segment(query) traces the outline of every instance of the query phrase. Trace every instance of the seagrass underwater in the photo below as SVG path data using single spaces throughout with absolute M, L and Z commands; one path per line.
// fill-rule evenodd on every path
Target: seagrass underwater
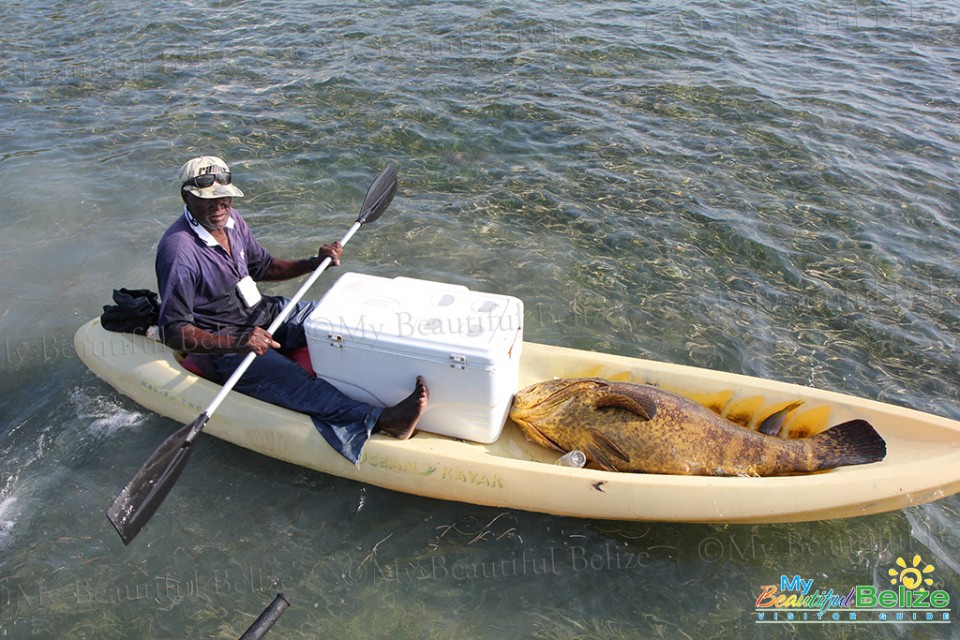
M 468 582 L 482 580 L 559 576 L 588 572 L 636 572 L 639 578 L 656 556 L 648 550 L 630 549 L 608 542 L 598 549 L 577 545 L 539 549 L 528 547 L 511 552 L 500 558 L 479 558 L 466 554 L 430 554 L 425 557 L 411 559 L 385 558 L 370 554 L 360 560 L 345 560 L 340 574 L 344 579 L 355 584 L 364 582 L 406 584 L 417 582 L 447 580 L 455 582 Z
M 558 584 L 585 574 L 630 575 L 635 584 L 644 584 L 654 579 L 649 572 L 663 571 L 664 563 L 682 562 L 680 548 L 655 540 L 597 544 L 570 542 L 539 547 L 523 545 L 508 521 L 498 525 L 499 516 L 477 532 L 459 531 L 454 524 L 439 529 L 433 545 L 441 545 L 448 535 L 472 537 L 462 549 L 433 550 L 416 556 L 387 547 L 386 538 L 362 555 L 338 553 L 309 561 L 310 566 L 347 588 L 408 588 L 417 584 L 447 582 L 462 585 L 487 581 L 524 583 L 557 580 Z M 191 603 L 199 606 L 216 596 L 266 595 L 276 590 L 297 591 L 303 566 L 284 567 L 260 565 L 190 568 L 178 563 L 153 576 L 136 572 L 117 575 L 109 568 L 95 577 L 79 572 L 34 578 L 0 577 L 0 625 L 16 623 L 61 606 L 84 610 L 106 605 L 137 602 L 161 609 Z M 952 624 L 950 593 L 939 585 L 933 565 L 918 556 L 900 556 L 883 574 L 889 579 L 889 589 L 862 583 L 843 588 L 824 579 L 782 574 L 776 584 L 764 584 L 755 592 L 754 619 L 756 624 L 859 623 L 894 622 L 940 624 Z M 469 548 L 478 543 L 488 547 L 487 551 Z M 503 544 L 514 548 L 503 553 Z M 502 553 L 489 554 L 495 546 Z
M 153 603 L 158 607 L 166 607 L 188 601 L 203 601 L 210 596 L 220 594 L 258 594 L 287 589 L 294 583 L 292 577 L 262 567 L 252 566 L 232 566 L 221 569 L 181 571 L 168 570 L 157 575 L 129 574 L 121 577 L 109 573 L 94 578 L 86 576 L 26 579 L 0 578 L 0 623 L 13 623 L 20 617 L 34 615 L 45 609 L 67 606 L 80 607 L 96 607 L 101 605 L 140 601 Z
M 192 602 L 202 603 L 217 595 L 268 594 L 276 590 L 295 591 L 300 579 L 293 577 L 297 568 L 231 565 L 226 567 L 171 568 L 156 575 L 144 575 L 140 572 L 116 575 L 111 570 L 94 577 L 67 574 L 32 579 L 0 577 L 0 625 L 9 624 L 55 607 L 93 608 L 109 604 L 140 602 L 161 608 Z M 640 572 L 649 567 L 654 556 L 650 550 L 631 550 L 612 543 L 595 548 L 577 545 L 541 549 L 526 547 L 496 559 L 464 553 L 431 553 L 415 558 L 390 557 L 374 551 L 359 559 L 338 554 L 320 559 L 317 564 L 330 579 L 355 587 L 365 583 L 381 585 L 407 585 L 429 581 L 469 582 L 521 578 L 537 578 L 596 571 Z

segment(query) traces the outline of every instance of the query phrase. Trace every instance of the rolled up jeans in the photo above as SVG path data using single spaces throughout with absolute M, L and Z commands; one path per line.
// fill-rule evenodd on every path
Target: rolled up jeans
M 235 390 L 263 401 L 309 415 L 318 431 L 331 446 L 354 464 L 358 463 L 363 447 L 370 436 L 383 408 L 352 400 L 327 381 L 313 376 L 297 364 L 277 351 L 272 349 L 262 356 L 257 357 L 236 384 Z M 287 320 L 272 336 L 286 351 L 306 346 L 306 337 L 303 324 L 317 302 L 306 303 L 300 302 Z M 230 354 L 211 355 L 210 362 L 221 383 L 225 382 L 242 361 L 246 354 Z

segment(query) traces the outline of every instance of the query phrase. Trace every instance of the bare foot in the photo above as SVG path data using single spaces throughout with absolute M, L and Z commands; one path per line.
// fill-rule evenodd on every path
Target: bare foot
M 422 376 L 418 376 L 415 387 L 412 393 L 395 405 L 385 408 L 382 412 L 376 424 L 376 428 L 400 440 L 408 439 L 414 433 L 418 421 L 427 405 L 429 397 L 429 391 Z

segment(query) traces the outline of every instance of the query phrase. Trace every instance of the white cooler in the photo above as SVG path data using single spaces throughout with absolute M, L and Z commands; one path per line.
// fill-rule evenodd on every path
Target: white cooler
M 522 342 L 523 303 L 518 298 L 472 291 L 462 286 L 402 277 L 388 278 L 346 272 L 323 297 L 305 324 L 311 363 L 317 375 L 330 382 L 351 398 L 386 407 L 400 401 L 414 389 L 416 375 L 423 375 L 430 390 L 430 402 L 417 427 L 425 431 L 485 443 L 498 439 L 517 388 Z

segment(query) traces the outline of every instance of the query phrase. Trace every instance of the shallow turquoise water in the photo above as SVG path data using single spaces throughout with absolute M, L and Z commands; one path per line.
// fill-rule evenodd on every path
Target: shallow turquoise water
M 822 588 L 885 583 L 897 557 L 923 556 L 946 591 L 958 593 L 956 498 L 880 516 L 801 525 L 719 526 L 581 521 L 420 499 L 300 470 L 206 438 L 171 498 L 133 545 L 123 548 L 102 512 L 174 424 L 136 406 L 88 373 L 69 346 L 76 326 L 100 312 L 115 287 L 155 287 L 152 263 L 156 239 L 179 210 L 175 170 L 190 156 L 206 151 L 225 156 L 247 196 L 239 205 L 265 245 L 278 256 L 306 256 L 350 226 L 371 176 L 390 161 L 401 171 L 401 192 L 384 218 L 351 241 L 346 264 L 362 272 L 442 280 L 521 297 L 529 340 L 710 367 L 829 388 L 960 419 L 960 213 L 958 207 L 960 11 L 950 3 L 477 2 L 300 3 L 233 1 L 209 3 L 4 3 L 0 9 L 0 213 L 5 224 L 0 262 L 5 274 L 0 320 L 0 637 L 121 638 L 237 637 L 280 589 L 294 602 L 268 638 L 946 637 L 958 634 L 953 625 L 757 624 L 753 609 L 761 587 L 785 574 L 815 578 Z

